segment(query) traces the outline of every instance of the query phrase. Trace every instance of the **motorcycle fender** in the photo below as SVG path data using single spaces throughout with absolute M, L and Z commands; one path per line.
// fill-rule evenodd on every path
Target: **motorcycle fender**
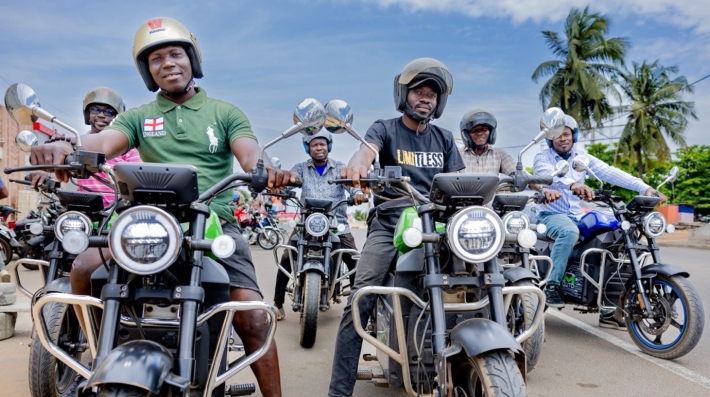
M 62 277 L 54 280 L 49 283 L 44 289 L 44 293 L 64 293 L 71 294 L 71 288 L 70 281 L 69 277 Z
M 325 268 L 323 262 L 311 260 L 306 262 L 303 265 L 300 273 L 303 273 L 307 271 L 311 271 L 314 270 L 319 272 L 323 274 L 325 274 Z
M 44 242 L 45 238 L 44 234 L 30 239 L 27 243 L 27 245 L 33 246 L 40 245 Z
M 641 272 L 643 276 L 650 275 L 661 274 L 665 276 L 672 277 L 670 276 L 680 275 L 686 278 L 689 278 L 689 273 L 680 267 L 674 265 L 666 264 L 653 263 L 642 267 Z
M 528 280 L 539 281 L 538 277 L 533 273 L 529 270 L 522 267 L 514 267 L 505 270 L 503 274 L 506 280 L 511 283 L 515 283 L 522 280 Z
M 90 388 L 106 384 L 121 384 L 135 386 L 147 390 L 156 395 L 160 393 L 162 386 L 172 370 L 173 356 L 166 348 L 154 342 L 146 340 L 139 340 L 125 343 L 117 347 L 106 356 L 97 367 L 85 385 Z
M 15 239 L 10 235 L 9 230 L 11 229 L 8 229 L 8 231 L 1 229 L 0 230 L 0 238 L 2 238 L 12 243 L 12 242 Z M 15 244 L 17 244 L 16 241 Z M 10 244 L 12 245 L 14 244 Z
M 474 357 L 483 353 L 490 351 L 502 349 L 509 349 L 521 354 L 523 353 L 522 347 L 515 339 L 508 329 L 497 323 L 491 320 L 477 318 L 463 321 L 453 328 L 450 334 L 450 338 L 452 345 L 456 342 L 463 348 L 467 356 Z

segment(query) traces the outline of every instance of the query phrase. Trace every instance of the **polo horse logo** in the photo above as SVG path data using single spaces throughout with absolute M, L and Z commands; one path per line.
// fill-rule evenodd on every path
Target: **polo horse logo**
M 207 127 L 206 133 L 209 139 L 210 145 L 209 144 L 209 149 L 210 153 L 215 153 L 218 147 L 218 140 L 214 133 L 212 126 L 216 124 L 215 122 Z

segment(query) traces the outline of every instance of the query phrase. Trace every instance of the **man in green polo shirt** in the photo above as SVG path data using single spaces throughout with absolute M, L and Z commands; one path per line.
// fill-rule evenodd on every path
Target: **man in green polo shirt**
M 246 116 L 233 105 L 207 97 L 205 91 L 194 86 L 194 79 L 203 77 L 200 51 L 195 38 L 182 24 L 169 18 L 155 18 L 140 27 L 135 37 L 133 55 L 137 68 L 149 90 L 160 91 L 155 101 L 123 113 L 99 135 L 82 137 L 83 149 L 105 153 L 108 160 L 136 147 L 144 162 L 192 164 L 197 167 L 200 193 L 232 173 L 233 154 L 245 170 L 254 168 L 260 155 L 260 149 Z M 225 268 L 230 279 L 231 290 L 230 294 L 232 301 L 251 301 L 264 299 L 257 284 L 255 271 L 248 246 L 235 225 L 236 221 L 229 206 L 232 196 L 229 191 L 218 196 L 209 206 L 222 220 L 224 234 L 232 236 L 238 248 L 232 257 L 219 261 Z M 253 352 L 263 344 L 268 328 L 265 312 L 257 311 L 236 312 L 234 324 L 248 354 Z M 281 396 L 280 376 L 276 346 L 273 342 L 266 355 L 251 366 L 264 396 Z M 72 293 L 90 295 L 90 275 L 102 263 L 97 251 L 87 251 L 74 262 L 71 277 L 86 280 L 85 285 L 76 287 L 72 282 Z M 74 150 L 67 141 L 33 147 L 31 155 L 31 164 L 63 164 L 64 158 Z M 268 188 L 279 188 L 297 180 L 292 173 L 274 167 L 265 159 L 269 176 Z M 66 174 L 58 171 L 57 178 L 66 182 Z

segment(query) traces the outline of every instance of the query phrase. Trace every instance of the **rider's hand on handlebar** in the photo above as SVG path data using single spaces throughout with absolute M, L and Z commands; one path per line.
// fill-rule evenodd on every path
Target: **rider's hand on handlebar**
M 39 186 L 40 186 L 48 179 L 50 174 L 48 172 L 42 171 L 34 171 L 30 173 L 29 173 L 27 178 L 31 183 L 30 187 L 35 190 L 37 190 Z
M 368 198 L 364 193 L 360 192 L 359 192 L 353 196 L 354 202 L 355 205 L 359 205 L 365 202 L 367 202 Z
M 655 196 L 660 198 L 661 200 L 659 204 L 661 205 L 665 204 L 668 200 L 666 196 L 662 193 L 652 188 L 649 188 L 645 193 L 646 196 Z
M 581 183 L 576 182 L 570 185 L 570 189 L 578 196 L 589 202 L 595 198 L 594 191 L 587 186 Z
M 264 167 L 268 174 L 268 179 L 267 186 L 270 190 L 277 191 L 281 188 L 286 186 L 290 183 L 295 183 L 297 180 L 297 174 L 291 171 L 285 171 L 275 167 L 269 166 Z
M 368 168 L 364 166 L 347 166 L 342 169 L 340 174 L 341 179 L 352 179 L 352 185 L 356 188 L 361 188 L 367 195 L 369 192 L 369 187 L 360 185 L 360 179 L 363 178 L 363 179 L 368 177 Z
M 548 204 L 555 201 L 561 197 L 561 194 L 556 190 L 549 189 L 547 188 L 543 188 L 542 191 L 545 197 L 545 204 Z
M 30 163 L 34 165 L 63 165 L 66 156 L 74 152 L 74 149 L 70 143 L 65 141 L 59 141 L 31 147 L 30 159 Z M 66 170 L 56 170 L 55 173 L 58 181 L 63 182 L 68 182 L 68 174 Z

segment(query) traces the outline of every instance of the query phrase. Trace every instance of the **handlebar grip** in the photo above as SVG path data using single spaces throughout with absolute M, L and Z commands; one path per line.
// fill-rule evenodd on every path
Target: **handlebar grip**
M 292 183 L 289 183 L 288 186 L 290 186 L 300 188 L 303 186 L 303 182 L 300 178 L 296 178 L 296 181 Z
M 553 183 L 553 177 L 551 176 L 532 175 L 528 177 L 528 184 L 544 184 L 548 185 Z

